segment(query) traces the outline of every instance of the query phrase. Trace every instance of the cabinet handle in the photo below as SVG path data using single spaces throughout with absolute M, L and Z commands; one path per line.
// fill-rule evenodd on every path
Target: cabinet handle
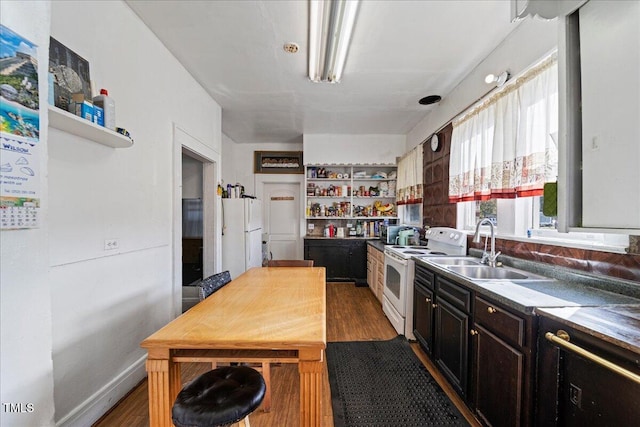
M 434 308 L 437 308 L 437 304 L 432 304 L 433 309 Z
M 478 331 L 477 331 L 473 329 L 472 330 L 471 328 L 470 333 L 473 336 L 478 335 Z
M 596 355 L 576 345 L 569 342 L 570 336 L 566 331 L 560 330 L 555 334 L 548 332 L 545 334 L 545 338 L 564 350 L 571 351 L 581 356 L 586 359 L 591 361 L 622 376 L 640 385 L 640 376 L 632 372 L 627 370 L 622 367 Z
M 496 309 L 492 307 L 488 307 L 487 309 L 488 313 L 492 314 L 497 312 L 497 309 Z
M 431 302 L 431 298 L 425 298 L 425 300 L 428 304 L 429 303 Z

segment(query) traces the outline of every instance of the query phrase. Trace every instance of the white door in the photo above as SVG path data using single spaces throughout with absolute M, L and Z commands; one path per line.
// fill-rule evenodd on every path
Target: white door
M 269 259 L 302 259 L 302 252 L 300 242 L 300 183 L 265 183 L 263 204 L 264 208 L 265 224 L 264 231 L 267 243 L 267 255 Z

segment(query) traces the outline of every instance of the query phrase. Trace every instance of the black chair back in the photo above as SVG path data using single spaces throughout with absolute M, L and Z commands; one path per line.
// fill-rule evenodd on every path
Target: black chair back
M 218 290 L 231 281 L 231 277 L 229 271 L 223 271 L 223 272 L 215 274 L 204 279 L 198 285 L 198 290 L 200 302 L 206 298 Z

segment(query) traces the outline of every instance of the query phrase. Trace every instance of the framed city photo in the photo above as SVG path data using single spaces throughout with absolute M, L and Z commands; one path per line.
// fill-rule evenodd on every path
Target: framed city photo
M 302 151 L 254 151 L 254 173 L 268 173 L 291 174 L 302 174 L 304 170 L 303 165 Z

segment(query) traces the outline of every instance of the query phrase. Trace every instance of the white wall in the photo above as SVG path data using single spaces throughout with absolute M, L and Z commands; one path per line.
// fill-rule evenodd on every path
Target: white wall
M 374 134 L 364 135 L 316 134 L 303 134 L 304 158 L 304 164 L 330 164 L 334 163 L 357 164 L 396 164 L 396 158 L 408 151 L 406 144 L 406 137 L 402 135 L 380 135 Z
M 181 164 L 174 164 L 174 123 L 199 140 L 209 156 L 219 163 L 221 147 L 221 109 L 123 2 L 2 2 L 2 22 L 39 45 L 39 64 L 48 64 L 48 33 L 88 60 L 97 88 L 105 87 L 115 100 L 117 125 L 128 129 L 136 142 L 131 149 L 112 149 L 52 128 L 47 133 L 46 108 L 43 114 L 41 140 L 46 152 L 42 159 L 43 183 L 43 223 L 36 231 L 2 231 L 2 402 L 34 403 L 34 412 L 15 414 L 1 410 L 2 425 L 43 426 L 55 424 L 85 426 L 91 424 L 144 377 L 145 352 L 138 346 L 142 340 L 173 318 L 176 301 L 172 264 L 174 216 L 172 212 L 174 187 L 180 191 L 181 181 L 173 185 Z M 113 251 L 104 251 L 104 239 L 118 239 L 120 248 Z M 47 65 L 39 67 L 41 82 L 46 82 Z M 40 93 L 46 107 L 47 89 L 43 84 Z
M 256 177 L 254 173 L 254 151 L 302 151 L 302 143 L 269 143 L 249 144 L 237 143 L 223 133 L 222 135 L 222 155 L 223 159 L 222 166 L 222 179 L 224 187 L 228 184 L 234 185 L 238 182 L 245 187 L 245 193 L 249 195 L 256 195 Z
M 498 74 L 508 69 L 513 77 L 520 73 L 558 46 L 558 25 L 557 20 L 548 21 L 537 18 L 527 18 L 489 55 L 474 69 L 473 69 L 453 91 L 445 96 L 430 113 L 407 134 L 407 149 L 411 149 L 421 143 L 433 133 L 450 121 L 473 103 L 485 95 L 492 88 L 483 81 L 488 73 Z
M 47 189 L 47 111 L 46 106 L 48 91 L 46 84 L 40 87 L 40 133 L 41 155 L 38 169 L 41 173 L 40 185 L 43 220 L 39 229 L 0 231 L 0 324 L 1 328 L 0 377 L 0 426 L 46 426 L 52 424 L 54 415 L 53 394 L 53 374 L 51 350 L 52 345 L 51 292 L 48 276 L 48 240 L 49 226 L 47 218 L 49 201 Z M 50 2 L 34 2 L 0 1 L 0 23 L 38 45 L 38 64 L 47 64 L 48 58 Z M 7 403 L 22 404 L 25 412 L 10 412 L 3 407 Z M 38 66 L 39 82 L 47 82 L 47 66 Z M 33 404 L 32 411 L 28 409 L 27 404 Z

